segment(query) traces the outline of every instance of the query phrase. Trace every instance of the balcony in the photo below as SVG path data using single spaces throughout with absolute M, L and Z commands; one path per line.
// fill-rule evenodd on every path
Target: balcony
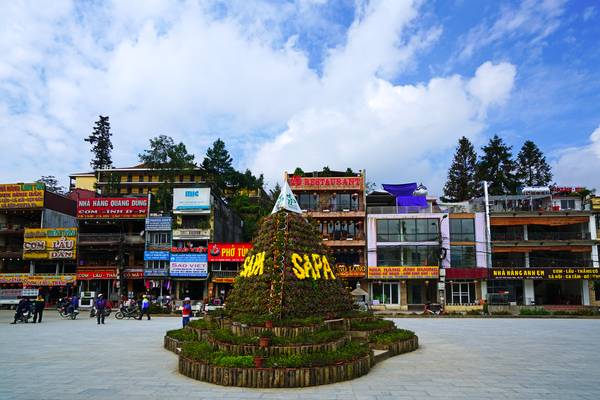
M 21 246 L 7 245 L 9 246 L 0 246 L 0 256 L 3 257 L 13 258 L 21 257 L 23 250 Z
M 375 207 L 368 207 L 367 212 L 369 214 L 407 214 L 426 213 L 430 213 L 434 212 L 429 207 L 423 208 L 416 206 L 377 206 Z
M 591 240 L 591 234 L 588 232 L 531 232 L 531 230 L 528 234 L 528 240 L 533 241 L 547 240 L 550 241 L 558 241 L 581 240 Z
M 174 229 L 172 235 L 173 239 L 180 240 L 190 239 L 193 240 L 210 240 L 211 234 L 211 229 L 184 228 L 186 229 Z

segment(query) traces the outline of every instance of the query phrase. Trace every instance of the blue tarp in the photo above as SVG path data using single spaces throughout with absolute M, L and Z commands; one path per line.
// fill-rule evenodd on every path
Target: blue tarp
M 416 206 L 426 208 L 427 204 L 426 196 L 414 196 L 413 193 L 417 188 L 417 183 L 408 183 L 406 184 L 382 184 L 384 190 L 393 195 L 396 199 L 396 205 L 405 207 L 408 206 Z

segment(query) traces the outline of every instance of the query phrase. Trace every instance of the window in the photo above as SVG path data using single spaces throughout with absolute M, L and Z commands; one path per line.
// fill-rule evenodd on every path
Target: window
M 146 263 L 146 268 L 149 269 L 166 269 L 169 265 L 169 261 L 167 260 L 147 260 Z
M 144 182 L 144 175 L 140 175 L 139 178 L 139 182 Z
M 399 304 L 399 283 L 372 283 L 372 299 L 377 301 L 381 304 Z
M 377 266 L 434 266 L 439 264 L 439 255 L 440 251 L 439 246 L 381 246 L 377 248 Z
M 127 182 L 132 182 L 132 174 L 128 174 L 127 177 Z
M 475 242 L 474 219 L 469 218 L 467 219 L 456 219 L 452 218 L 450 221 L 450 237 L 451 241 L 456 242 Z
M 492 253 L 492 267 L 497 268 L 525 268 L 525 253 L 510 253 Z
M 456 268 L 467 268 L 476 267 L 477 265 L 475 249 L 475 246 L 451 246 L 450 249 L 451 263 L 451 267 Z
M 574 199 L 572 200 L 561 200 L 561 210 L 574 210 L 575 208 L 575 201 Z
M 168 233 L 163 233 L 153 232 L 149 234 L 148 240 L 149 244 L 170 244 L 170 234 Z
M 519 240 L 524 240 L 524 229 L 522 225 L 516 226 L 491 226 L 491 232 L 492 240 L 504 241 Z
M 377 220 L 377 241 L 382 242 L 413 242 L 438 241 L 438 231 L 439 221 L 436 219 L 387 219 L 385 220 Z
M 143 189 L 144 188 L 140 187 L 138 189 L 138 194 L 143 194 Z
M 400 227 L 400 220 L 385 219 L 387 220 L 377 220 L 377 242 L 401 242 Z
M 350 210 L 351 208 L 351 195 L 347 193 L 340 193 L 342 194 L 337 194 L 336 198 L 335 209 L 337 211 Z
M 299 205 L 302 210 L 317 210 L 319 202 L 319 196 L 317 195 L 312 194 L 308 193 L 302 193 L 298 195 L 298 201 Z
M 449 296 L 449 300 L 451 304 L 472 304 L 476 302 L 475 289 L 475 283 L 471 282 L 455 282 L 447 284 L 447 291 Z

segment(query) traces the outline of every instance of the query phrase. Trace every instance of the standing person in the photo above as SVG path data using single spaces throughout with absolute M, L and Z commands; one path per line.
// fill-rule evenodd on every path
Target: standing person
M 150 313 L 150 302 L 147 295 L 144 295 L 141 303 L 141 311 L 139 319 L 140 321 L 145 313 L 147 316 L 147 320 L 151 320 Z
M 97 324 L 104 324 L 105 317 L 106 301 L 103 297 L 103 293 L 99 293 L 95 303 L 97 320 Z
M 42 321 L 43 312 L 45 307 L 45 301 L 43 297 L 42 297 L 39 293 L 33 305 L 34 309 L 33 318 L 33 323 L 41 323 Z
M 189 297 L 185 297 L 182 308 L 182 322 L 184 329 L 186 326 L 190 322 L 190 318 L 192 313 L 191 302 Z

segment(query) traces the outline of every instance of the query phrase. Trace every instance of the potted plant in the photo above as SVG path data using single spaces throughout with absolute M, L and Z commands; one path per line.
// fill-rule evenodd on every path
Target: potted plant
M 263 368 L 264 366 L 265 357 L 264 357 L 261 355 L 255 355 L 253 359 L 253 361 L 256 369 L 257 368 Z
M 272 335 L 272 333 L 273 332 L 269 331 L 264 330 L 266 331 L 262 331 L 259 338 L 259 345 L 261 348 L 265 348 L 269 346 Z
M 270 329 L 274 328 L 273 327 L 273 318 L 272 314 L 268 314 L 265 321 L 265 328 Z

